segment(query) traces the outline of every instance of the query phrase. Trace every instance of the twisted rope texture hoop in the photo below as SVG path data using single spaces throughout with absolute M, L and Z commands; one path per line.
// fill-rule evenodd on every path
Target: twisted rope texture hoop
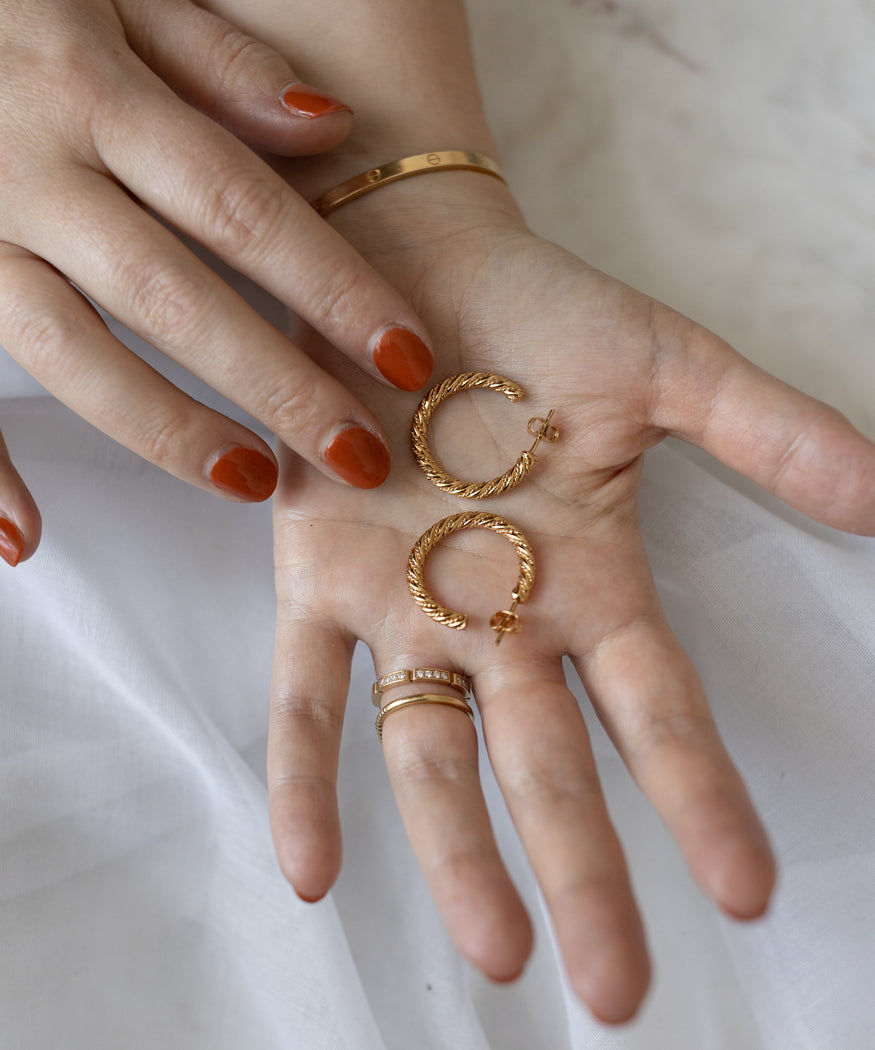
M 454 477 L 441 468 L 430 451 L 427 441 L 427 428 L 433 413 L 442 402 L 457 392 L 474 389 L 490 389 L 501 393 L 513 402 L 523 397 L 525 392 L 519 385 L 497 374 L 486 372 L 469 372 L 450 377 L 433 388 L 420 403 L 414 416 L 411 431 L 411 448 L 418 464 L 432 483 L 443 490 L 464 498 L 481 499 L 499 495 L 514 488 L 526 477 L 537 457 L 530 451 L 523 451 L 514 464 L 499 476 L 484 482 L 464 482 Z
M 448 536 L 456 532 L 471 528 L 487 528 L 505 537 L 516 547 L 520 565 L 520 574 L 512 596 L 521 604 L 530 596 L 535 576 L 535 567 L 533 551 L 526 537 L 512 524 L 495 514 L 475 511 L 468 511 L 449 516 L 435 523 L 417 540 L 408 561 L 407 579 L 410 592 L 415 602 L 429 617 L 450 628 L 461 630 L 467 627 L 467 616 L 443 606 L 433 598 L 426 588 L 424 581 L 424 567 L 426 559 L 435 545 Z

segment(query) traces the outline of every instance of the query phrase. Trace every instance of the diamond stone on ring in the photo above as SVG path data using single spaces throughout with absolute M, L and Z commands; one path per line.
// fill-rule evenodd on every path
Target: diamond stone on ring
M 372 702 L 375 707 L 380 707 L 382 694 L 387 689 L 411 682 L 435 682 L 446 685 L 460 692 L 465 700 L 470 699 L 471 691 L 470 679 L 460 673 L 446 669 L 426 668 L 413 668 L 394 671 L 382 676 L 372 686 Z

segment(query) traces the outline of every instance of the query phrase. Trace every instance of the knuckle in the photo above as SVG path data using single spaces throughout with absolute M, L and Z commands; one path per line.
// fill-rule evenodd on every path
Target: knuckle
M 181 451 L 189 447 L 191 443 L 191 420 L 175 410 L 168 410 L 140 423 L 136 429 L 139 454 L 157 466 L 167 469 L 179 460 Z
M 710 714 L 703 711 L 668 711 L 660 715 L 650 714 L 634 736 L 635 750 L 645 748 L 652 750 L 666 745 L 674 747 L 679 745 L 693 748 L 712 747 L 717 740 L 716 729 Z
M 321 385 L 317 374 L 312 374 L 308 371 L 271 387 L 258 401 L 263 405 L 262 420 L 280 437 L 304 435 L 315 433 L 323 416 L 321 408 Z
M 617 903 L 625 904 L 630 892 L 624 861 L 619 853 L 613 856 L 609 853 L 599 858 L 598 866 L 593 865 L 584 870 L 569 871 L 561 882 L 556 886 L 551 888 L 549 899 L 550 910 L 559 911 L 566 907 L 577 908 L 582 900 L 598 899 L 601 908 L 616 907 Z
M 449 784 L 466 785 L 479 780 L 477 762 L 469 758 L 423 753 L 419 753 L 403 757 L 393 764 L 393 777 L 400 783 L 409 785 L 420 784 Z
M 136 269 L 130 269 L 121 279 L 130 308 L 137 319 L 148 331 L 151 340 L 161 347 L 183 342 L 198 341 L 211 328 L 212 298 L 208 280 L 181 261 L 162 261 L 147 264 Z
M 0 94 L 4 103 L 9 102 L 10 113 L 27 105 L 27 124 L 32 120 L 32 111 L 38 112 L 42 118 L 67 133 L 74 129 L 90 129 L 93 118 L 115 104 L 121 91 L 128 85 L 132 53 L 109 45 L 103 50 L 93 48 L 94 30 L 73 25 L 40 32 L 38 45 L 18 43 L 10 49 L 0 49 L 0 61 L 6 87 Z M 58 84 L 63 85 L 63 92 L 58 91 Z
M 594 777 L 587 776 L 582 767 L 575 767 L 570 769 L 566 766 L 540 764 L 531 768 L 520 770 L 511 791 L 520 803 L 553 811 L 563 808 L 573 808 L 599 797 L 599 787 Z
M 785 442 L 768 483 L 771 490 L 778 491 L 785 479 L 795 471 L 799 462 L 803 460 L 805 452 L 812 437 L 812 432 L 820 421 L 820 418 L 812 418 L 796 431 L 790 439 Z
M 342 719 L 338 712 L 317 695 L 282 692 L 272 698 L 270 712 L 272 725 L 280 732 L 292 730 L 296 732 L 313 730 L 320 735 L 338 736 L 341 731 Z
M 74 360 L 74 348 L 80 337 L 80 324 L 66 312 L 46 307 L 36 310 L 23 293 L 6 298 L 0 321 L 4 344 L 20 361 L 25 362 L 29 371 L 38 379 L 55 378 Z
M 299 797 L 305 796 L 314 804 L 318 805 L 325 802 L 333 802 L 335 797 L 335 786 L 327 776 L 286 770 L 281 773 L 269 772 L 269 794 L 272 796 L 293 794 Z
M 283 208 L 283 196 L 270 179 L 248 170 L 227 175 L 216 185 L 211 185 L 204 194 L 202 222 L 210 245 L 221 253 L 237 256 L 245 254 L 251 255 L 254 249 L 263 245 L 280 220 Z
M 360 270 L 350 266 L 342 266 L 335 270 L 319 289 L 315 298 L 310 305 L 309 316 L 314 326 L 324 331 L 330 331 L 345 325 L 352 319 L 360 315 L 362 306 L 375 291 L 374 283 Z
M 219 79 L 222 89 L 231 95 L 235 93 L 241 80 L 249 74 L 254 63 L 264 58 L 269 49 L 263 44 L 229 24 L 221 24 L 211 44 L 208 66 L 214 70 Z
M 466 889 L 471 890 L 483 882 L 484 871 L 494 867 L 496 859 L 490 850 L 484 847 L 452 851 L 435 859 L 429 873 L 432 881 L 453 887 L 456 892 Z

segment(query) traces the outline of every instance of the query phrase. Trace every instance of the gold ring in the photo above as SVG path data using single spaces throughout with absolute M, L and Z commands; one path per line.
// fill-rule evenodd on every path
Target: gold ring
M 468 703 L 462 699 L 441 694 L 424 693 L 400 698 L 390 701 L 380 709 L 374 724 L 381 742 L 382 740 L 383 724 L 387 716 L 393 712 L 415 703 L 433 703 L 453 707 L 466 713 L 474 725 L 474 718 L 473 711 Z
M 372 703 L 379 708 L 382 694 L 386 690 L 406 683 L 419 682 L 434 682 L 445 685 L 458 690 L 467 701 L 470 697 L 471 693 L 470 679 L 460 673 L 444 669 L 426 668 L 413 668 L 393 671 L 380 677 L 372 686 Z

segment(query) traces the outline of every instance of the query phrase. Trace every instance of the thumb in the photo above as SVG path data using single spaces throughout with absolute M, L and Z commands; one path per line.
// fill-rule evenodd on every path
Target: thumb
M 678 323 L 676 314 L 669 339 L 662 343 L 651 422 L 673 435 L 696 444 L 812 518 L 837 529 L 870 536 L 875 535 L 875 446 L 834 408 L 807 395 L 760 369 L 712 332 L 691 322 Z
M 218 16 L 185 0 L 152 0 L 147 4 L 130 0 L 118 4 L 130 46 L 144 62 L 184 100 L 216 120 L 249 145 L 288 157 L 323 152 L 336 146 L 346 138 L 351 128 L 352 108 L 324 92 L 301 81 L 283 57 L 269 46 L 242 32 Z

